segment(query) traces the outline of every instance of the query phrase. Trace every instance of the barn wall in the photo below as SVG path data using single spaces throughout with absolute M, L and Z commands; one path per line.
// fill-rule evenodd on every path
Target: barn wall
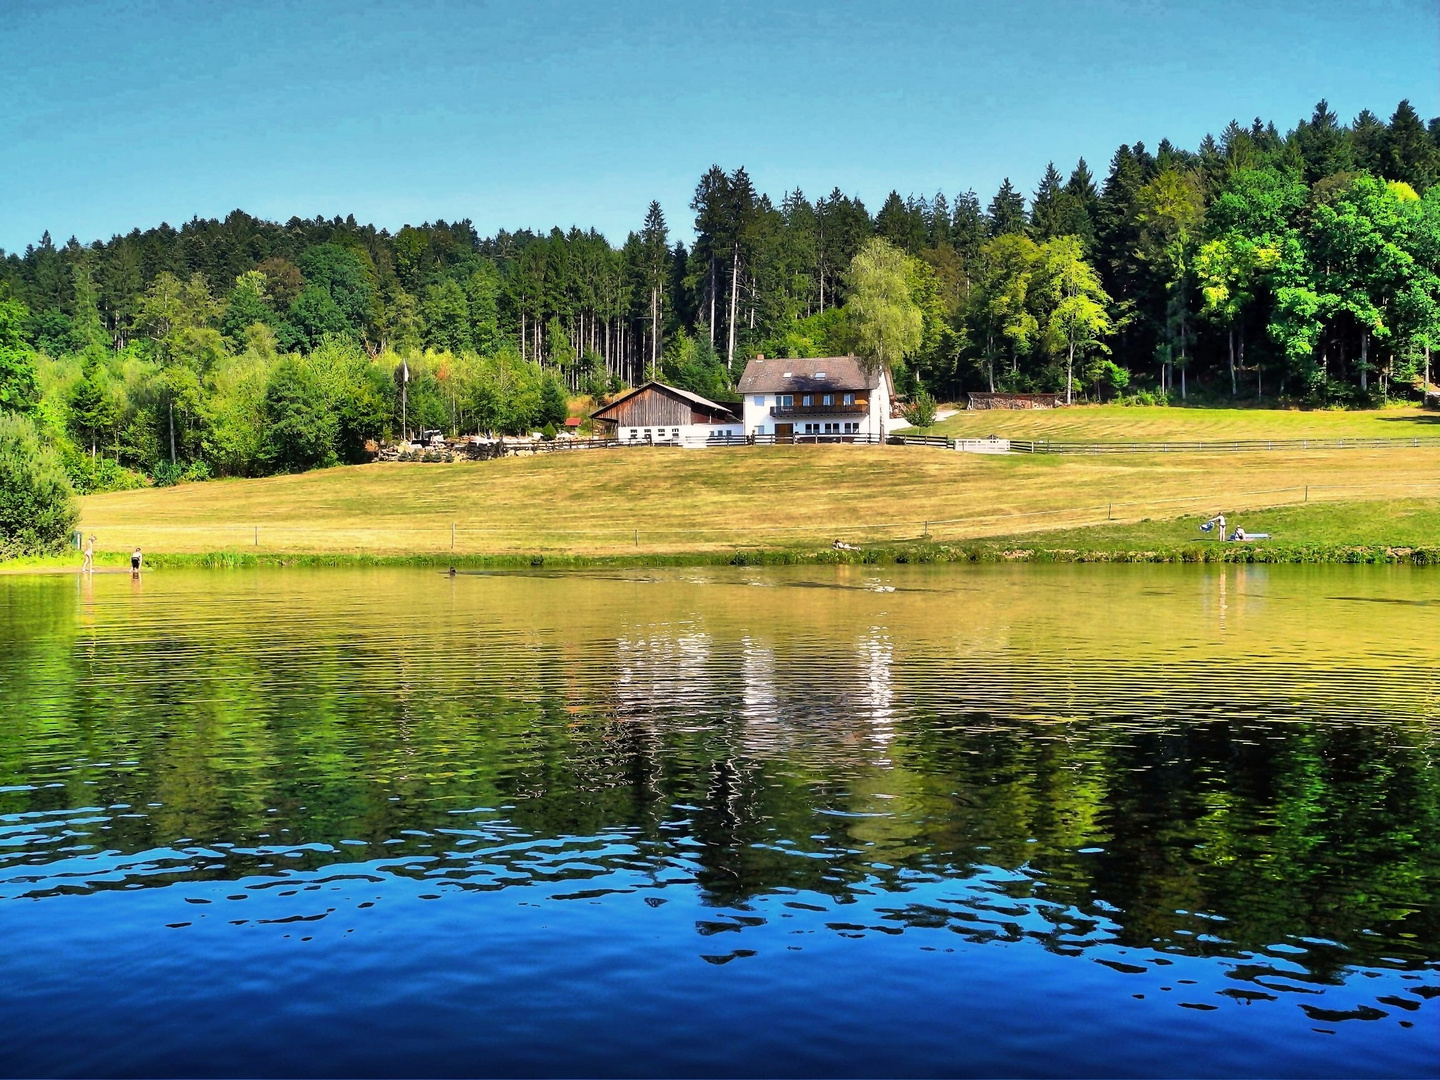
M 607 410 L 608 418 L 615 420 L 621 427 L 670 426 L 688 425 L 692 422 L 692 410 L 688 402 L 679 401 L 650 388 Z

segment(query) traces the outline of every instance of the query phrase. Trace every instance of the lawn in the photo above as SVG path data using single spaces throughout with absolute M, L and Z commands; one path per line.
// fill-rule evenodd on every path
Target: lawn
M 1415 547 L 1440 545 L 1440 498 L 1358 502 L 1314 503 L 1270 508 L 1228 515 L 1230 528 L 1240 524 L 1249 532 L 1271 533 L 1271 544 L 1289 546 L 1314 546 Z M 996 540 L 1008 546 L 1035 547 L 1038 541 L 1048 550 L 1067 549 L 1091 552 L 1128 551 L 1170 551 L 1183 548 L 1219 548 L 1216 536 L 1199 531 L 1199 524 L 1209 515 L 1193 515 L 1145 522 L 1060 529 L 1037 535 L 1017 535 Z
M 1118 521 L 1132 522 L 1304 502 L 1440 497 L 1440 447 L 1209 455 L 983 456 L 932 448 L 841 445 L 687 450 L 656 448 L 579 452 L 466 464 L 376 464 L 254 480 L 231 480 L 90 496 L 83 500 L 83 528 L 97 535 L 100 550 L 123 551 L 136 544 L 151 552 L 522 553 L 626 554 L 706 552 L 747 547 L 816 549 L 839 537 L 854 544 L 911 539 L 964 540 Z
M 1378 438 L 1440 437 L 1440 413 L 1411 408 L 1359 411 L 1238 408 L 1131 407 L 1116 405 L 1085 405 L 1052 410 L 1002 410 L 966 411 L 961 403 L 958 412 L 933 426 L 927 433 L 972 438 L 995 434 L 1005 438 L 1089 441 L 1178 441 L 1235 439 Z

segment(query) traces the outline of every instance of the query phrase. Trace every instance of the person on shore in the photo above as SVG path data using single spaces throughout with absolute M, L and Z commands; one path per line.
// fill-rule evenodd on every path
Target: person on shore
M 81 570 L 82 573 L 93 571 L 94 546 L 96 538 L 94 535 L 90 535 L 84 544 L 83 553 L 83 558 Z
M 140 547 L 136 546 L 132 552 L 131 561 L 132 576 L 139 574 L 142 568 L 143 557 Z

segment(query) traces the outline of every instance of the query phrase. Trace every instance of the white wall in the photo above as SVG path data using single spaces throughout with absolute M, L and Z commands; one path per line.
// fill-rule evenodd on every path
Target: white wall
M 713 438 L 719 439 L 727 436 L 733 439 L 743 438 L 745 431 L 743 425 L 735 423 L 719 424 L 699 424 L 640 427 L 620 426 L 615 434 L 621 442 L 679 444 L 689 446 L 704 446 Z

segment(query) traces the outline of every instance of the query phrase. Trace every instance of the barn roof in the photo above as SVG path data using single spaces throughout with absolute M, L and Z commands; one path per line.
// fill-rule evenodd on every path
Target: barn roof
M 815 358 L 767 358 L 762 355 L 754 358 L 747 365 L 738 385 L 741 394 L 749 393 L 842 390 L 868 390 L 878 387 L 883 376 L 881 371 L 866 372 L 854 356 Z
M 739 421 L 730 409 L 694 393 L 656 381 L 650 381 L 616 399 L 591 414 L 592 419 L 607 420 L 612 419 L 607 413 L 629 400 L 648 391 L 660 392 L 682 400 L 695 410 L 709 414 L 715 421 L 735 423 Z

